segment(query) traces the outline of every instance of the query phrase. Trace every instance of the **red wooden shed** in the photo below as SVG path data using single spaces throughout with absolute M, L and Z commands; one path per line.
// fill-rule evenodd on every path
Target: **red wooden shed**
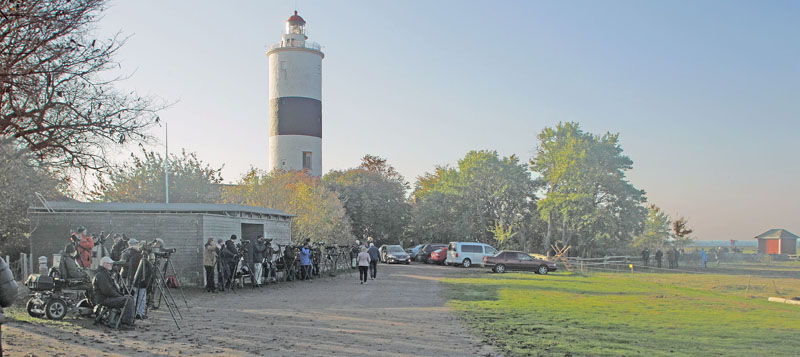
M 780 254 L 793 255 L 797 254 L 797 242 L 798 236 L 784 229 L 772 229 L 755 237 L 758 241 L 758 252 L 764 254 Z

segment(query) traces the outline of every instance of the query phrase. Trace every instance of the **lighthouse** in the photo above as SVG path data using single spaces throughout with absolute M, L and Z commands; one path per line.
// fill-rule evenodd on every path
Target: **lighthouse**
M 307 41 L 305 21 L 295 10 L 293 15 L 288 19 L 280 42 L 271 46 L 267 52 L 269 64 L 269 170 L 306 170 L 311 174 L 318 177 L 322 174 L 322 161 L 321 142 L 322 138 L 321 87 L 321 63 L 324 55 L 319 44 Z

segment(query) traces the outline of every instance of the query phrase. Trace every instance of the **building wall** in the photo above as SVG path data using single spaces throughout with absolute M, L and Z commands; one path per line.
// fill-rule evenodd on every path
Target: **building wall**
M 269 99 L 284 97 L 303 97 L 321 100 L 322 93 L 321 64 L 323 57 L 321 52 L 301 47 L 295 48 L 289 47 L 271 51 L 268 55 L 269 63 Z
M 780 254 L 784 254 L 791 255 L 797 254 L 796 245 L 796 240 L 794 239 L 782 239 L 781 246 L 781 250 Z
M 269 165 L 270 170 L 278 169 L 288 171 L 298 171 L 303 169 L 302 154 L 303 151 L 308 151 L 312 153 L 312 165 L 311 174 L 319 178 L 322 174 L 322 151 L 321 138 L 312 136 L 298 135 L 277 135 L 269 137 Z
M 78 212 L 76 213 L 31 213 L 32 225 L 36 227 L 30 238 L 31 242 L 31 250 L 34 257 L 48 256 L 48 264 L 52 264 L 52 255 L 60 252 L 69 241 L 68 234 L 78 226 L 83 225 L 89 233 L 124 233 L 130 238 L 149 241 L 158 238 L 163 238 L 166 248 L 177 248 L 171 259 L 182 281 L 190 280 L 196 283 L 197 279 L 202 280 L 202 276 L 190 267 L 202 264 L 202 254 L 200 241 L 202 232 L 202 214 L 169 214 Z M 110 239 L 106 248 L 110 251 Z
M 241 229 L 240 220 L 233 217 L 229 217 L 210 215 L 203 215 L 203 231 L 204 241 L 211 237 L 215 238 L 215 241 L 222 239 L 223 241 L 229 239 L 231 235 L 235 234 L 237 237 L 241 237 Z
M 78 213 L 31 213 L 31 226 L 35 228 L 30 238 L 33 257 L 48 256 L 48 264 L 53 265 L 52 255 L 61 252 L 69 240 L 69 233 L 80 225 L 86 226 L 88 233 L 124 233 L 130 238 L 149 240 L 156 238 L 163 238 L 166 248 L 175 248 L 177 252 L 172 255 L 171 260 L 183 284 L 198 286 L 203 285 L 202 248 L 208 237 L 228 239 L 232 233 L 241 236 L 241 222 L 263 224 L 268 235 L 282 242 L 289 242 L 291 238 L 290 227 L 290 220 L 267 220 L 220 216 L 195 213 L 122 213 L 80 212 Z
M 275 221 L 269 221 L 269 224 L 265 225 L 265 237 L 272 240 L 272 244 L 273 248 L 277 248 L 278 243 L 279 245 L 284 246 L 292 243 L 291 236 L 291 220 L 287 219 Z

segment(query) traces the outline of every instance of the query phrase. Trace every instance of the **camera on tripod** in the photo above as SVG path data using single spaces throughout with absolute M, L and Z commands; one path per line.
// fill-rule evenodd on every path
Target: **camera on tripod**
M 172 254 L 176 252 L 176 248 L 171 248 L 169 249 L 163 248 L 159 250 L 154 250 L 153 253 L 156 257 L 163 258 L 169 258 Z

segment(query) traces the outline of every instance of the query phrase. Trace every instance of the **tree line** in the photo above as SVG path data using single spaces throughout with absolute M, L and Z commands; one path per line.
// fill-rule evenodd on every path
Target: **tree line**
M 232 203 L 279 209 L 298 216 L 293 223 L 293 238 L 342 244 L 371 237 L 380 244 L 404 244 L 458 241 L 476 241 L 491 244 L 499 248 L 545 253 L 554 246 L 573 246 L 573 254 L 585 256 L 630 252 L 641 247 L 655 248 L 672 243 L 685 246 L 690 240 L 687 220 L 683 217 L 673 221 L 655 205 L 646 206 L 645 191 L 633 187 L 624 174 L 634 166 L 631 159 L 623 154 L 618 134 L 607 133 L 600 135 L 584 132 L 578 123 L 567 122 L 544 128 L 540 133 L 535 157 L 524 163 L 516 156 L 502 157 L 492 150 L 470 151 L 453 166 L 439 166 L 415 179 L 413 186 L 384 158 L 365 154 L 359 166 L 342 170 L 332 170 L 319 179 L 304 171 L 278 171 L 268 172 L 252 169 L 232 184 L 221 184 L 220 168 L 212 168 L 192 154 L 170 155 L 170 202 Z M 93 191 L 95 201 L 164 202 L 164 159 L 157 153 L 143 151 L 143 158 L 134 156 L 117 171 L 100 180 Z
M 583 131 L 578 123 L 568 122 L 544 128 L 531 145 L 537 154 L 526 162 L 515 155 L 502 157 L 494 150 L 469 151 L 454 165 L 436 166 L 410 183 L 384 158 L 366 154 L 358 167 L 331 171 L 320 178 L 300 172 L 250 170 L 232 184 L 223 184 L 220 170 L 205 163 L 193 153 L 170 154 L 169 159 L 144 148 L 152 139 L 147 130 L 158 123 L 163 101 L 117 90 L 113 70 L 119 66 L 113 56 L 125 42 L 121 35 L 106 39 L 93 37 L 92 28 L 107 5 L 105 0 L 4 1 L 0 5 L 0 180 L 0 251 L 10 255 L 27 249 L 26 239 L 30 231 L 26 208 L 41 198 L 53 200 L 87 197 L 96 202 L 163 202 L 166 194 L 164 167 L 169 162 L 170 202 L 232 203 L 279 209 L 298 216 L 292 223 L 293 238 L 340 243 L 372 237 L 380 244 L 464 241 L 480 241 L 501 248 L 545 253 L 553 245 L 572 246 L 574 254 L 590 256 L 673 243 L 686 244 L 691 238 L 685 217 L 674 221 L 654 205 L 646 206 L 645 192 L 633 186 L 625 176 L 634 164 L 619 145 L 619 133 L 596 134 Z M 110 162 L 108 153 L 131 143 L 139 144 L 142 152 L 123 163 Z M 96 179 L 90 190 L 79 190 L 75 183 L 92 174 Z

